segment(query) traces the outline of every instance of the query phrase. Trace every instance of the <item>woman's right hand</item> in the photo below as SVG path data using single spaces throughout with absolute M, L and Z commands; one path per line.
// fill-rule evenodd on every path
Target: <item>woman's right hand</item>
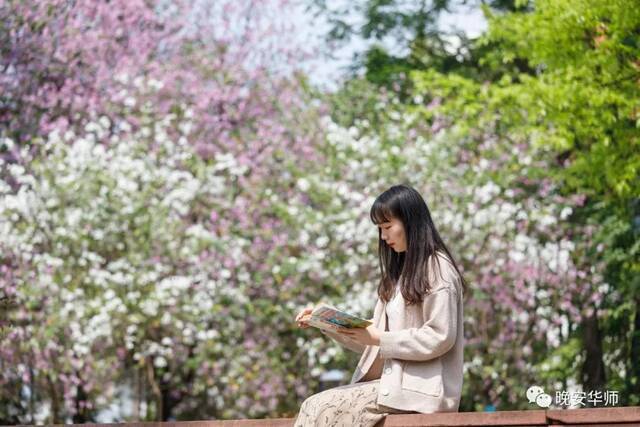
M 306 316 L 310 315 L 313 310 L 313 307 L 308 307 L 304 309 L 297 315 L 295 320 L 300 328 L 305 329 L 311 327 L 303 320 Z

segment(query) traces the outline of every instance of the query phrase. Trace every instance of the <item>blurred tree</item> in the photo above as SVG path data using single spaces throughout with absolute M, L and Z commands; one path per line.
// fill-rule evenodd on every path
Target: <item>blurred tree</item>
M 480 66 L 478 59 L 482 57 L 487 47 L 474 45 L 472 38 L 467 37 L 464 31 L 452 33 L 438 27 L 438 19 L 444 14 L 453 12 L 463 7 L 482 6 L 494 11 L 531 11 L 530 1 L 508 0 L 425 0 L 417 1 L 395 0 L 365 0 L 346 2 L 331 2 L 327 0 L 310 0 L 309 8 L 325 18 L 331 26 L 326 38 L 331 50 L 338 46 L 344 45 L 357 37 L 369 42 L 369 47 L 363 52 L 357 52 L 350 70 L 355 73 L 363 69 L 368 80 L 378 85 L 391 87 L 394 82 L 404 82 L 407 74 L 412 70 L 436 69 L 441 72 L 455 71 L 470 77 L 486 78 L 485 68 Z M 518 63 L 521 68 L 526 70 L 526 64 Z M 495 75 L 497 70 L 492 70 L 491 75 Z
M 542 1 L 535 2 L 535 10 L 492 15 L 486 8 L 490 23 L 488 34 L 479 40 L 478 45 L 487 48 L 479 63 L 489 70 L 498 70 L 494 82 L 479 83 L 459 73 L 444 74 L 436 70 L 422 71 L 414 74 L 418 94 L 423 95 L 426 102 L 436 98 L 443 101 L 442 109 L 472 136 L 475 129 L 496 125 L 501 135 L 525 137 L 555 156 L 555 166 L 546 172 L 562 185 L 564 194 L 583 194 L 587 196 L 586 205 L 571 217 L 574 222 L 598 224 L 591 251 L 593 261 L 603 261 L 607 266 L 604 282 L 610 286 L 604 305 L 585 318 L 577 332 L 582 338 L 583 359 L 581 380 L 586 389 L 601 389 L 607 385 L 622 389 L 626 405 L 640 402 L 640 382 L 634 357 L 640 352 L 637 328 L 628 320 L 638 317 L 636 301 L 640 288 L 638 207 L 640 158 L 640 119 L 638 106 L 640 99 L 640 13 L 631 1 Z M 524 73 L 518 65 L 512 66 L 517 61 L 527 65 Z

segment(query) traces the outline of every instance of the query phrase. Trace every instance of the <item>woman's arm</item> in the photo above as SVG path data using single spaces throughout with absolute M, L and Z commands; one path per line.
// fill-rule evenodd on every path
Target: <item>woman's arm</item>
M 387 358 L 420 361 L 433 359 L 442 355 L 452 348 L 456 340 L 458 327 L 457 323 L 458 315 L 458 292 L 454 286 L 446 286 L 435 290 L 423 299 L 423 312 L 427 314 L 427 318 L 422 327 L 404 329 L 397 331 L 385 331 L 380 333 L 380 357 Z
M 359 353 L 363 353 L 366 348 L 366 346 L 353 341 L 347 339 L 343 337 L 336 333 L 326 330 L 320 329 L 320 332 L 328 336 L 333 339 L 346 348 L 354 352 Z

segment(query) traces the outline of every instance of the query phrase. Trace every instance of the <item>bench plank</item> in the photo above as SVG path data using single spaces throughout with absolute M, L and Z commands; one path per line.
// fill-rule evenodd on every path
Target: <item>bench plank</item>
M 489 426 L 530 427 L 537 426 L 560 427 L 576 426 L 585 427 L 607 427 L 640 426 L 640 406 L 630 407 L 588 408 L 557 410 L 536 410 L 481 412 L 467 412 L 420 414 L 391 414 L 379 422 L 375 427 L 449 427 L 472 426 Z M 164 422 L 139 422 L 104 424 L 78 424 L 56 425 L 62 427 L 218 427 L 293 427 L 295 418 L 268 418 L 266 419 L 252 419 Z

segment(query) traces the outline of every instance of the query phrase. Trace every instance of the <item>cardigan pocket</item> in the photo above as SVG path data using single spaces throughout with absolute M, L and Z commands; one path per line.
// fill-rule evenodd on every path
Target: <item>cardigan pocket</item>
M 442 395 L 442 364 L 440 357 L 424 362 L 405 361 L 402 377 L 402 388 L 411 391 L 434 396 L 438 396 Z

